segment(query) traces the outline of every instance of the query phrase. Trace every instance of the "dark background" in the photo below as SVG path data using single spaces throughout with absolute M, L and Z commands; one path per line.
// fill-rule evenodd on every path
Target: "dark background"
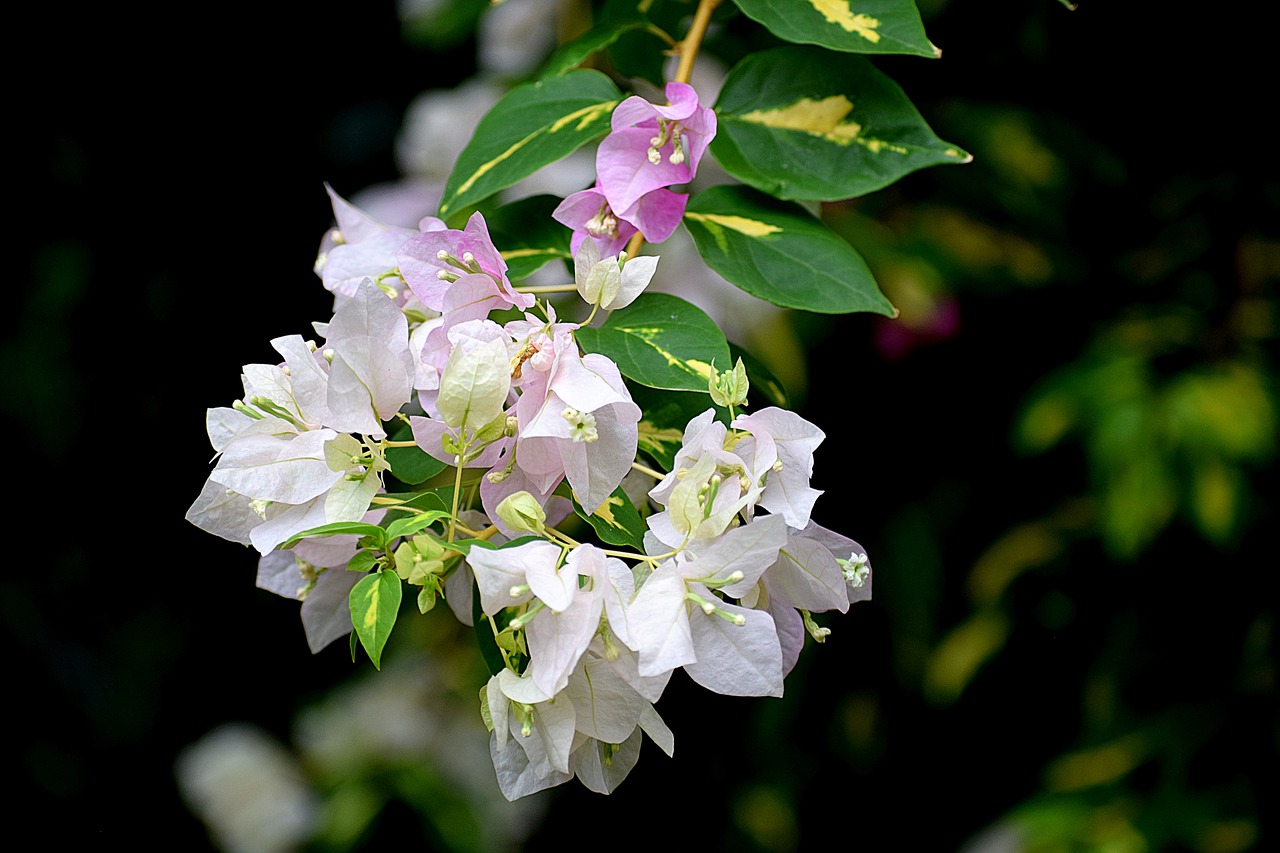
M 837 621 L 826 646 L 809 647 L 783 701 L 728 699 L 679 685 L 659 705 L 680 744 L 673 759 L 649 750 L 620 792 L 607 799 L 564 785 L 529 850 L 615 827 L 674 847 L 745 843 L 730 819 L 751 779 L 780 790 L 801 830 L 828 829 L 850 845 L 953 851 L 1009 810 L 1046 793 L 1045 768 L 1059 755 L 1109 738 L 1089 727 L 1088 694 L 1108 672 L 1120 718 L 1184 746 L 1178 757 L 1142 766 L 1091 804 L 1127 803 L 1121 813 L 1162 849 L 1261 849 L 1276 842 L 1277 747 L 1274 568 L 1275 468 L 1250 467 L 1248 519 L 1233 542 L 1213 544 L 1176 519 L 1132 559 L 1120 559 L 1082 522 L 1069 551 L 1010 591 L 1006 640 L 955 702 L 931 702 L 921 687 L 919 656 L 968 613 L 967 572 L 1004 533 L 1091 493 L 1095 471 L 1078 445 L 1031 457 L 1015 453 L 1009 433 L 1022 402 L 1039 379 L 1080 356 L 1099 329 L 1128 310 L 1177 300 L 1221 328 L 1246 279 L 1273 310 L 1276 260 L 1248 261 L 1272 273 L 1245 277 L 1242 238 L 1277 246 L 1273 63 L 1264 22 L 1155 3 L 954 0 L 920 6 L 942 60 L 889 57 L 877 64 L 901 84 L 938 134 L 980 155 L 972 166 L 916 173 L 858 208 L 888 222 L 938 200 L 1042 246 L 1054 274 L 1032 287 L 976 276 L 947 283 L 963 318 L 958 331 L 891 359 L 874 346 L 875 319 L 862 315 L 809 323 L 810 377 L 803 413 L 829 432 L 817 458 L 818 520 L 863 542 L 876 565 L 876 598 Z M 323 183 L 354 189 L 397 178 L 390 145 L 404 109 L 419 90 L 456 85 L 473 72 L 473 44 L 435 51 L 406 40 L 391 2 L 278 7 L 234 2 L 205 7 L 57 8 L 14 26 L 16 118 L 9 128 L 10 235 L 18 281 L 6 308 L 0 407 L 10 442 L 9 563 L 0 591 L 11 678 L 8 767 L 20 790 L 7 809 L 48 841 L 72 839 L 195 850 L 210 843 L 174 787 L 176 752 L 225 720 L 251 720 L 286 741 L 296 709 L 359 669 L 338 645 L 311 657 L 291 603 L 254 588 L 255 556 L 183 521 L 210 468 L 203 411 L 238 397 L 240 364 L 273 359 L 268 340 L 326 316 L 332 303 L 310 270 L 331 214 Z M 1008 181 L 982 162 L 978 115 L 994 107 L 1028 118 L 1066 165 L 1067 178 L 1030 207 L 1011 202 Z M 1168 838 L 1158 827 L 1190 804 L 1254 828 L 1243 846 Z M 364 843 L 424 837 L 414 806 L 392 805 Z M 1132 272 L 1154 250 L 1170 257 L 1164 277 Z M 1189 363 L 1216 353 L 1208 345 L 1175 355 Z M 1274 366 L 1274 333 L 1262 346 Z

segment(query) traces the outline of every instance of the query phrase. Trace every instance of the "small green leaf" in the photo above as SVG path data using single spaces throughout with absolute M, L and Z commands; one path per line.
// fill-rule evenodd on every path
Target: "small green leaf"
M 622 94 L 607 76 L 595 70 L 576 70 L 563 75 L 517 86 L 501 98 L 478 123 L 471 140 L 460 155 L 446 183 L 437 215 L 443 219 L 468 206 L 477 204 L 497 192 L 532 174 L 542 167 L 559 160 L 609 130 L 612 109 L 622 100 Z
M 646 21 L 637 19 L 627 21 L 621 20 L 605 22 L 577 38 L 558 47 L 544 64 L 537 77 L 542 78 L 563 74 L 578 67 L 593 55 L 609 47 L 626 33 L 648 30 L 651 25 Z
M 449 512 L 452 496 L 452 486 L 420 492 L 390 493 L 376 496 L 370 509 L 378 509 L 395 507 L 425 511 L 434 510 Z
M 936 58 L 942 53 L 927 39 L 919 12 L 912 0 L 733 0 L 742 12 L 785 41 L 819 45 L 836 51 L 877 54 L 905 54 Z
M 588 327 L 577 330 L 575 337 L 585 351 L 604 354 L 616 362 L 623 375 L 650 387 L 669 389 L 707 392 L 712 360 L 719 364 L 730 364 L 728 345 L 722 332 L 712 319 L 698 307 L 678 297 L 661 293 L 643 293 L 628 307 L 612 312 L 601 328 Z
M 402 597 L 401 580 L 394 571 L 384 570 L 367 576 L 359 581 L 350 593 L 349 600 L 354 630 L 375 668 L 380 669 L 381 655 L 395 623 Z
M 694 197 L 687 206 L 684 223 L 704 260 L 717 273 L 746 292 L 778 306 L 830 314 L 866 311 L 894 317 L 896 310 L 882 294 L 863 258 L 850 244 L 801 207 L 740 186 L 720 185 L 711 187 Z
M 360 572 L 362 573 L 371 571 L 375 566 L 377 559 L 376 555 L 372 552 L 367 550 L 361 550 L 354 555 L 349 561 L 346 567 L 346 570 Z
M 508 266 L 508 275 L 511 280 L 518 281 L 529 276 L 550 262 L 572 259 L 570 245 L 571 231 L 551 217 L 561 200 L 558 196 L 542 194 L 525 198 L 499 207 L 485 217 L 490 234 Z M 573 278 L 569 274 L 565 281 L 569 281 Z
M 857 197 L 887 186 L 910 172 L 936 165 L 965 163 L 972 159 L 968 153 L 936 136 L 898 85 L 861 56 L 832 53 L 819 47 L 788 46 L 750 54 L 730 71 L 716 103 L 718 130 L 710 148 L 717 161 L 733 176 L 763 192 L 785 199 L 838 200 Z
M 441 510 L 433 510 L 411 517 L 399 519 L 387 526 L 386 531 L 387 541 L 403 536 L 408 536 L 420 532 L 440 519 L 449 517 L 449 512 Z
M 386 542 L 385 530 L 380 526 L 363 522 L 336 522 L 308 529 L 295 534 L 282 544 L 280 548 L 289 548 L 305 538 L 322 537 L 347 534 L 370 537 L 373 541 L 373 547 L 382 548 Z
M 386 461 L 391 465 L 391 475 L 405 485 L 412 486 L 426 481 L 447 467 L 444 463 L 432 457 L 416 446 L 387 448 L 385 455 Z M 405 424 L 389 436 L 389 440 L 398 441 L 413 440 L 412 427 Z

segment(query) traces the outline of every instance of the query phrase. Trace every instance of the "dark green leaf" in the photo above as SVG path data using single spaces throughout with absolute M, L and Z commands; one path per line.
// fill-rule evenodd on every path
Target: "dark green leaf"
M 897 312 L 881 292 L 865 262 L 852 246 L 806 210 L 792 203 L 782 202 L 742 186 L 716 185 L 695 196 L 687 207 L 684 222 L 705 262 L 722 277 L 748 293 L 779 306 L 830 314 L 866 311 L 893 317 Z
M 514 281 L 526 278 L 551 261 L 572 259 L 570 247 L 571 230 L 552 218 L 552 213 L 561 201 L 559 197 L 551 195 L 535 195 L 499 207 L 486 216 L 486 224 L 494 241 L 508 265 L 508 277 Z M 567 274 L 566 283 L 573 277 Z
M 836 51 L 879 54 L 906 54 L 934 58 L 941 53 L 927 38 L 918 10 L 912 0 L 733 0 L 743 13 L 764 26 L 776 36 L 786 41 L 819 45 Z
M 603 354 L 615 361 L 623 375 L 650 387 L 707 392 L 712 361 L 721 366 L 729 364 L 729 350 L 723 334 L 713 320 L 698 307 L 678 297 L 661 293 L 643 293 L 628 307 L 612 312 L 601 328 L 588 327 L 580 329 L 574 334 L 584 350 Z
M 607 21 L 575 39 L 558 47 L 536 76 L 540 78 L 563 74 L 579 66 L 593 55 L 612 45 L 624 34 L 639 31 L 647 31 L 651 25 L 644 19 Z
M 607 76 L 594 70 L 576 70 L 563 75 L 515 87 L 500 99 L 478 123 L 471 140 L 460 155 L 446 184 L 437 215 L 443 219 L 460 210 L 477 203 L 571 153 L 578 148 L 608 131 L 613 108 L 622 100 L 622 94 Z
M 622 488 L 618 487 L 593 514 L 589 514 L 584 510 L 571 489 L 565 489 L 577 515 L 587 521 L 602 541 L 612 545 L 633 548 L 644 554 L 644 545 L 643 538 L 646 526 L 630 499 Z
M 411 486 L 424 482 L 437 474 L 447 466 L 442 462 L 429 455 L 416 446 L 410 447 L 387 448 L 385 457 L 391 468 L 392 475 L 401 482 Z M 412 428 L 406 423 L 388 437 L 393 441 L 413 440 Z
M 972 159 L 967 152 L 936 137 L 899 86 L 862 56 L 832 53 L 816 47 L 789 46 L 751 54 L 730 71 L 717 101 L 718 129 L 710 148 L 719 163 L 732 175 L 764 192 L 785 199 L 836 200 L 857 197 L 885 187 L 912 171 L 935 165 L 964 163 Z

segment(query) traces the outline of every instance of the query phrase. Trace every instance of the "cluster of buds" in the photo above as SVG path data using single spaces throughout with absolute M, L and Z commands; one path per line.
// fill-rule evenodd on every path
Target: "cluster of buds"
M 243 367 L 244 399 L 209 411 L 206 424 L 217 462 L 186 517 L 200 528 L 259 551 L 259 586 L 302 601 L 303 626 L 313 651 L 368 625 L 353 624 L 357 588 L 372 577 L 417 588 L 423 614 L 439 601 L 486 640 L 494 674 L 480 693 L 499 785 L 510 800 L 577 778 L 593 791 L 612 792 L 634 765 L 645 734 L 670 755 L 675 739 L 654 708 L 677 669 L 713 692 L 742 696 L 778 696 L 807 636 L 825 638 L 812 613 L 845 610 L 870 596 L 870 568 L 862 546 L 810 519 L 819 492 L 809 484 L 823 431 L 793 412 L 772 406 L 744 415 L 749 381 L 743 364 L 708 378 L 712 406 L 687 423 L 670 472 L 654 471 L 638 461 L 639 408 L 613 359 L 581 350 L 574 335 L 600 312 L 625 308 L 645 290 L 659 262 L 656 256 L 628 258 L 616 241 L 628 227 L 660 242 L 683 213 L 684 199 L 668 187 L 689 181 L 715 129 L 715 118 L 686 84 L 671 83 L 666 107 L 630 97 L 615 110 L 612 133 L 600 144 L 598 186 L 562 204 L 557 218 L 574 228 L 574 286 L 591 312 L 582 323 L 560 320 L 554 308 L 515 286 L 479 212 L 459 230 L 429 216 L 415 229 L 383 226 L 330 190 L 337 225 L 323 239 L 315 270 L 336 300 L 332 319 L 314 325 L 317 341 L 291 336 L 272 341 L 282 361 Z M 392 449 L 414 447 L 454 479 L 441 505 L 428 506 L 386 495 Z M 644 547 L 625 550 L 572 538 L 566 518 L 610 516 L 620 490 L 639 495 Z M 411 439 L 391 439 L 407 426 Z

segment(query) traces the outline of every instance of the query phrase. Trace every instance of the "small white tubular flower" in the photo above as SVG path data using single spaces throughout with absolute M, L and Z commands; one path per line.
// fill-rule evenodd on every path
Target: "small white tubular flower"
M 570 436 L 574 442 L 583 443 L 590 443 L 598 440 L 599 436 L 596 426 L 595 416 L 588 412 L 581 412 L 571 407 L 566 407 L 560 415 L 570 424 Z

